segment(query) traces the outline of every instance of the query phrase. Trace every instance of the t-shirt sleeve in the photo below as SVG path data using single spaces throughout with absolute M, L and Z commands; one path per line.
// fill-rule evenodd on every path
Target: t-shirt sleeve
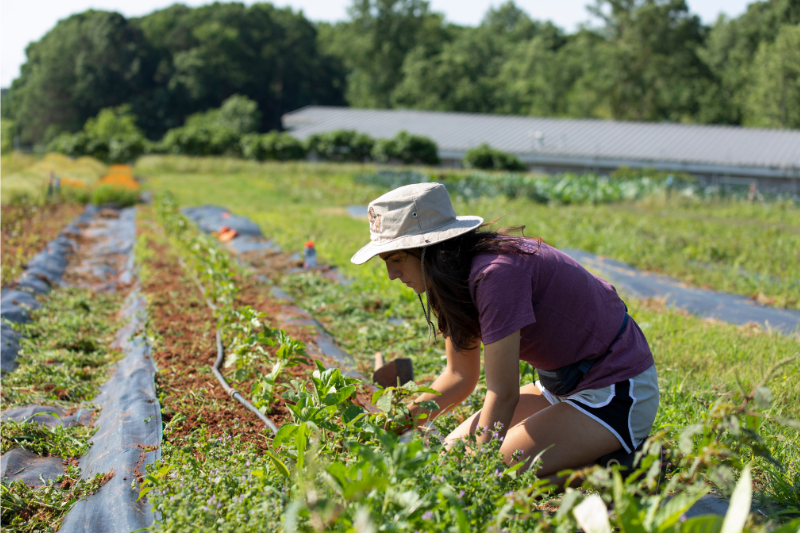
M 483 277 L 475 284 L 475 303 L 478 310 L 482 341 L 484 345 L 497 341 L 520 329 L 536 321 L 533 309 L 531 278 L 530 274 L 512 265 L 501 263 L 492 263 L 482 270 Z

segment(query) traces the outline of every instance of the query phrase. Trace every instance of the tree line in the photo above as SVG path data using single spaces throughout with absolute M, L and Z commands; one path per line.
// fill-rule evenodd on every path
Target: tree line
M 266 4 L 217 3 L 197 8 L 176 5 L 139 18 L 126 18 L 117 13 L 91 10 L 66 18 L 26 50 L 27 61 L 2 101 L 2 117 L 14 119 L 14 131 L 24 143 L 49 142 L 64 132 L 77 132 L 103 109 L 126 106 L 148 139 L 161 139 L 167 131 L 184 126 L 189 116 L 216 108 L 233 95 L 243 95 L 256 103 L 260 115 L 253 129 L 259 133 L 281 128 L 281 115 L 307 105 L 345 105 L 370 108 L 402 108 L 565 117 L 583 117 L 800 128 L 800 0 L 770 0 L 751 4 L 743 15 L 705 26 L 682 0 L 598 0 L 589 9 L 596 22 L 569 34 L 551 23 L 536 20 L 511 1 L 489 10 L 478 27 L 451 25 L 424 0 L 352 0 L 347 20 L 336 24 L 310 22 L 302 13 Z

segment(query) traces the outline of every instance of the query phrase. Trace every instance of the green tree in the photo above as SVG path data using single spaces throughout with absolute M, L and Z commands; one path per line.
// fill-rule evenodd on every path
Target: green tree
M 785 25 L 795 25 L 800 23 L 800 0 L 769 0 L 750 4 L 744 14 L 737 18 L 731 19 L 720 17 L 711 30 L 702 48 L 698 50 L 698 54 L 713 74 L 713 80 L 700 95 L 700 107 L 697 118 L 701 123 L 726 123 L 737 124 L 742 123 L 752 83 L 753 68 L 755 56 L 761 45 L 772 43 Z
M 490 29 L 481 28 L 463 32 L 454 41 L 444 44 L 441 52 L 429 57 L 425 48 L 420 45 L 409 53 L 403 65 L 403 81 L 393 90 L 391 100 L 394 106 L 400 107 L 452 111 L 491 113 L 499 107 L 497 96 L 497 78 L 506 48 L 505 42 L 493 36 Z
M 280 118 L 284 113 L 310 104 L 343 105 L 343 75 L 336 59 L 319 52 L 316 29 L 303 15 L 288 8 L 280 9 L 266 3 L 259 3 L 249 6 L 233 3 L 215 3 L 194 9 L 178 5 L 148 15 L 137 22 L 160 58 L 156 76 L 160 86 L 165 87 L 154 101 L 149 115 L 157 122 L 161 116 L 170 118 L 163 123 L 159 134 L 168 128 L 180 126 L 188 116 L 199 111 L 218 107 L 233 94 L 244 95 L 256 102 L 261 114 L 258 132 L 281 128 Z M 158 131 L 158 124 L 148 125 L 149 131 Z
M 611 117 L 618 119 L 639 120 L 691 120 L 698 108 L 697 94 L 711 79 L 710 73 L 697 54 L 697 50 L 703 43 L 706 31 L 697 16 L 690 14 L 684 0 L 599 0 L 589 11 L 605 23 L 596 32 L 604 38 L 604 43 L 596 48 L 596 61 L 589 62 L 582 76 L 589 78 L 582 81 L 585 86 L 595 86 L 600 97 L 607 102 Z
M 783 128 L 800 128 L 800 24 L 793 26 L 784 25 L 773 43 L 762 43 L 755 56 L 752 73 L 753 82 L 746 103 L 744 121 L 746 125 Z
M 98 11 L 88 11 L 63 19 L 39 41 L 30 44 L 26 49 L 27 61 L 21 68 L 21 75 L 13 82 L 10 93 L 15 117 L 19 124 L 22 141 L 26 143 L 50 139 L 62 131 L 78 131 L 89 117 L 96 115 L 101 109 L 131 102 L 151 88 L 152 78 L 151 50 L 141 31 L 120 14 Z
M 354 0 L 348 11 L 351 20 L 326 28 L 323 44 L 346 65 L 348 71 L 346 96 L 349 104 L 356 107 L 379 108 L 391 108 L 391 93 L 404 77 L 402 66 L 408 53 L 417 46 L 429 50 L 438 50 L 449 35 L 443 25 L 443 15 L 430 11 L 428 2 L 424 0 Z

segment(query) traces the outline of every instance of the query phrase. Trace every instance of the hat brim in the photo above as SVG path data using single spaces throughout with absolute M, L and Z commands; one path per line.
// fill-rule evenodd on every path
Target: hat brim
M 425 233 L 404 236 L 382 243 L 371 242 L 363 247 L 351 258 L 351 262 L 358 265 L 365 263 L 375 256 L 382 253 L 415 248 L 426 247 L 458 236 L 478 228 L 483 222 L 484 218 L 476 216 L 458 216 L 455 221 Z

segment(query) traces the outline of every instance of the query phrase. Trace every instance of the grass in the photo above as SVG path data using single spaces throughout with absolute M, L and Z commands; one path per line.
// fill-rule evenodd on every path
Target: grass
M 106 370 L 118 359 L 118 350 L 108 347 L 120 325 L 116 316 L 123 298 L 118 294 L 95 293 L 87 289 L 75 288 L 64 288 L 52 292 L 43 298 L 43 307 L 31 313 L 33 321 L 28 324 L 14 324 L 13 327 L 23 335 L 16 370 L 3 377 L 2 399 L 5 408 L 21 405 L 36 404 L 69 407 L 79 402 L 91 400 L 99 392 L 99 387 L 107 378 Z

